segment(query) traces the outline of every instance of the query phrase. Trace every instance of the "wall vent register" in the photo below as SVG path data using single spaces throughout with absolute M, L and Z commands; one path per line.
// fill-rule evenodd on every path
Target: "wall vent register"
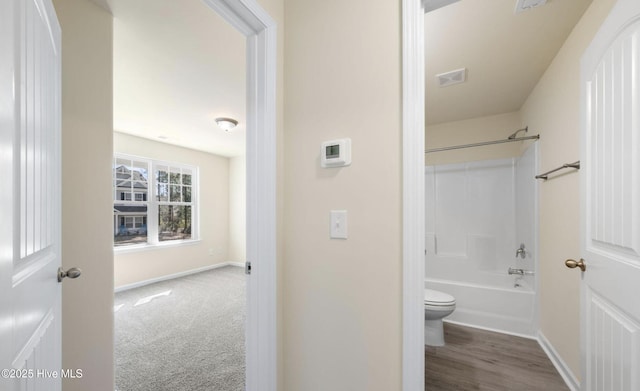
M 436 82 L 439 87 L 445 87 L 465 82 L 466 80 L 466 68 L 462 68 L 455 70 L 438 74 L 436 76 Z

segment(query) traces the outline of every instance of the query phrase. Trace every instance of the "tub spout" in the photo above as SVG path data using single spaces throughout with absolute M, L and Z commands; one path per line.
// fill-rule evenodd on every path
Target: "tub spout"
M 530 270 L 521 269 L 515 268 L 509 268 L 508 270 L 508 274 L 511 275 L 518 275 L 522 276 L 527 275 L 534 275 L 535 273 L 534 271 Z

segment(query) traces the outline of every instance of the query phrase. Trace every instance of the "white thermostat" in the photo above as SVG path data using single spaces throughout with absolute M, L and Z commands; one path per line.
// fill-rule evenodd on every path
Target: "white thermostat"
M 327 141 L 322 143 L 321 152 L 321 167 L 325 168 L 347 166 L 351 164 L 351 138 L 344 138 L 335 140 Z

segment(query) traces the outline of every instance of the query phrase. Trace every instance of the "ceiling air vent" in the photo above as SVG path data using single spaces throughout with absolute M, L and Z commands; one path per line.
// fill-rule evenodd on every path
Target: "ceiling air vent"
M 541 6 L 545 4 L 547 0 L 517 0 L 516 5 L 515 12 L 516 14 L 522 12 Z
M 466 68 L 463 68 L 455 70 L 449 72 L 438 74 L 436 76 L 437 83 L 439 87 L 444 87 L 464 82 L 466 81 Z
M 425 14 L 426 13 L 432 11 L 459 1 L 460 0 L 423 0 L 423 5 Z

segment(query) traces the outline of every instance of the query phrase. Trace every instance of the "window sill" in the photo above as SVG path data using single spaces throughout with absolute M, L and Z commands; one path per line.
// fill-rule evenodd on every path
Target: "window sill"
M 146 244 L 126 246 L 118 247 L 114 247 L 114 255 L 149 251 L 166 249 L 169 248 L 189 246 L 196 245 L 201 243 L 202 239 L 192 239 L 188 240 L 181 240 L 171 241 L 154 244 Z

